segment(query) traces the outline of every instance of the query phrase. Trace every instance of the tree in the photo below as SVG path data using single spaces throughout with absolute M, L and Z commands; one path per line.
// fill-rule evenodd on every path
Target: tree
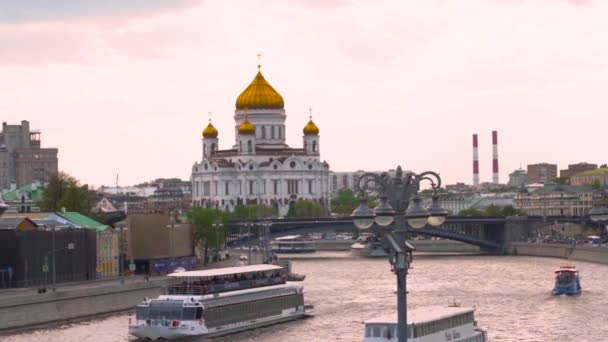
M 303 218 L 321 217 L 324 216 L 324 210 L 322 206 L 315 202 L 308 200 L 304 200 L 300 199 L 289 209 L 288 213 L 288 217 Z
M 602 185 L 600 181 L 601 180 L 596 179 L 592 182 L 591 186 L 594 190 L 598 190 L 601 189 Z
M 187 212 L 187 217 L 193 228 L 193 238 L 196 245 L 202 245 L 204 250 L 203 255 L 203 264 L 206 265 L 208 261 L 208 250 L 210 246 L 220 249 L 219 248 L 224 242 L 226 234 L 226 229 L 219 230 L 213 224 L 218 220 L 222 222 L 224 227 L 227 228 L 228 226 L 230 215 L 216 209 L 202 208 L 194 208 Z
M 516 208 L 512 206 L 506 206 L 502 208 L 502 216 L 526 216 L 527 214 L 524 210 Z
M 458 215 L 461 216 L 482 216 L 484 215 L 483 212 L 477 209 L 471 208 L 467 209 L 465 209 L 460 211 Z
M 502 209 L 499 207 L 493 204 L 484 209 L 483 214 L 485 216 L 502 216 Z
M 48 184 L 44 189 L 40 206 L 43 211 L 54 212 L 63 210 L 78 212 L 84 214 L 89 214 L 92 208 L 94 195 L 93 192 L 88 189 L 88 185 L 80 185 L 79 180 L 63 172 L 59 172 L 51 177 Z
M 354 209 L 358 206 L 358 200 L 354 193 L 351 189 L 346 188 L 338 190 L 336 197 L 331 201 L 332 212 L 340 214 L 350 215 Z
M 233 219 L 253 219 L 269 217 L 274 217 L 278 216 L 278 209 L 271 206 L 263 205 L 237 205 L 232 214 Z

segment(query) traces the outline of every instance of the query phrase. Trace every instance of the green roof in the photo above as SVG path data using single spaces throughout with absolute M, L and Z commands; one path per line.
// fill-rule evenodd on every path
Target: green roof
M 599 175 L 608 174 L 608 168 L 600 168 L 592 170 L 581 172 L 582 173 L 577 173 L 577 175 L 584 175 L 582 176 L 589 175 Z
M 27 193 L 29 198 L 33 201 L 39 201 L 42 197 L 43 191 L 39 186 L 36 190 L 32 190 L 32 185 L 30 184 L 11 191 L 7 191 L 2 194 L 2 197 L 4 200 L 13 201 L 19 200 L 18 196 L 18 192 Z
M 85 228 L 95 229 L 99 231 L 104 231 L 108 228 L 111 228 L 107 225 L 105 225 L 77 212 L 59 212 L 56 214 L 68 220 L 77 225 L 81 226 Z

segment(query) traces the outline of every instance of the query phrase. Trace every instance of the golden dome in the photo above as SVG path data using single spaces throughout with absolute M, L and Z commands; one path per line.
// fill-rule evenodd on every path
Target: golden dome
M 255 126 L 249 122 L 247 118 L 246 118 L 244 122 L 240 125 L 239 130 L 238 130 L 240 135 L 254 135 L 255 133 Z
M 258 71 L 257 75 L 247 88 L 240 94 L 236 101 L 236 109 L 284 109 L 284 102 L 282 97 L 265 79 L 259 70 Z
M 303 129 L 303 130 L 304 135 L 318 135 L 319 133 L 319 129 L 317 125 L 312 121 L 312 117 L 307 124 Z
M 209 123 L 205 129 L 203 130 L 202 134 L 204 138 L 217 138 L 218 136 L 218 130 L 213 126 L 211 122 L 209 122 Z

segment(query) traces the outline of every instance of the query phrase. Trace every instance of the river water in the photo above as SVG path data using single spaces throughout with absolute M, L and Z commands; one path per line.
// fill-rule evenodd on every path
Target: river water
M 550 294 L 554 280 L 553 271 L 565 261 L 557 259 L 528 257 L 464 255 L 452 256 L 416 255 L 408 279 L 408 307 L 413 308 L 428 305 L 447 305 L 455 300 L 462 305 L 477 306 L 476 318 L 480 326 L 488 329 L 490 341 L 590 341 L 608 341 L 608 266 L 582 262 L 575 263 L 581 274 L 583 294 L 577 297 L 555 297 Z M 323 253 L 324 258 L 304 258 L 293 260 L 293 271 L 307 276 L 305 282 L 305 300 L 316 306 L 314 317 L 229 336 L 215 341 L 362 341 L 364 319 L 396 311 L 396 280 L 386 259 L 353 258 L 346 253 Z M 10 342 L 39 341 L 126 341 L 133 340 L 127 333 L 128 315 L 119 315 L 68 325 L 9 336 L 0 336 L 0 340 Z

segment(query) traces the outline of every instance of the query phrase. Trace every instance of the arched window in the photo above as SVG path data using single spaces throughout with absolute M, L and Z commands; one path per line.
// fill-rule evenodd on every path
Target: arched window
M 243 152 L 241 151 L 243 151 L 242 145 L 242 141 L 239 141 L 239 151 Z
M 212 142 L 211 149 L 212 152 L 216 150 L 216 145 L 217 144 L 213 143 Z
M 249 141 L 248 140 L 247 145 L 248 152 L 252 152 L 252 143 L 253 142 Z
M 207 153 L 207 148 L 206 144 L 203 144 L 203 153 L 206 157 Z
M 266 139 L 266 126 L 262 126 L 261 129 L 261 137 L 262 139 Z
M 275 139 L 275 126 L 273 126 L 275 125 L 271 126 L 271 139 Z
M 313 141 L 312 146 L 312 150 L 313 152 L 317 152 L 317 142 L 315 141 Z

